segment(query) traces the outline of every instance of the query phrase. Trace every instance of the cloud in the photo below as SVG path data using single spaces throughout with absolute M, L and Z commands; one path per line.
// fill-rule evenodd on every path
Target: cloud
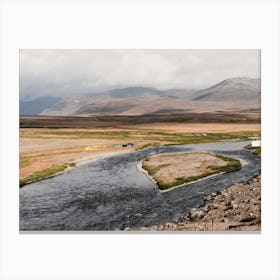
M 20 97 L 35 97 L 45 95 L 61 96 L 96 92 L 117 87 L 138 86 L 154 87 L 160 89 L 179 88 L 200 89 L 214 84 L 228 78 L 240 76 L 255 77 L 260 77 L 260 52 L 256 50 L 20 50 Z

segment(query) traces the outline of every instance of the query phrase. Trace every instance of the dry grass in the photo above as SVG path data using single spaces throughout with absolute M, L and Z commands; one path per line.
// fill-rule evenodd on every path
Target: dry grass
M 28 176 L 27 176 L 23 179 L 20 180 L 20 187 L 21 187 L 29 183 L 46 178 L 47 178 L 56 174 L 63 171 L 69 167 L 74 167 L 75 165 L 75 163 L 69 163 L 71 164 L 66 164 L 53 166 L 49 168 L 39 171 L 37 171 Z
M 152 130 L 150 129 L 166 130 L 181 133 L 237 133 L 244 132 L 259 133 L 261 128 L 260 123 L 203 123 L 167 123 L 162 122 L 160 123 L 156 123 L 138 124 L 136 129 L 141 129 Z M 131 126 L 131 128 L 136 128 L 134 127 Z M 130 126 L 125 127 L 130 128 Z
M 191 124 L 183 124 L 169 123 L 159 125 L 155 124 L 147 124 L 149 129 L 145 128 L 145 125 L 138 124 L 133 128 L 126 127 L 125 129 L 117 128 L 53 128 L 20 128 L 20 180 L 35 173 L 57 166 L 79 161 L 86 157 L 105 154 L 117 150 L 113 146 L 114 143 L 124 144 L 130 142 L 134 143 L 134 148 L 120 148 L 127 150 L 137 150 L 151 146 L 198 143 L 203 143 L 219 141 L 246 140 L 252 136 L 259 135 L 258 124 Z M 94 146 L 94 149 L 86 149 L 86 147 L 91 147 Z M 218 129 L 220 133 L 212 133 Z M 231 130 L 231 133 L 226 132 Z
M 183 153 L 159 155 L 148 158 L 143 161 L 143 167 L 155 180 L 161 190 L 167 189 L 176 186 L 203 178 L 215 174 L 223 172 L 232 172 L 240 169 L 241 165 L 238 160 L 204 152 L 197 152 L 193 153 Z

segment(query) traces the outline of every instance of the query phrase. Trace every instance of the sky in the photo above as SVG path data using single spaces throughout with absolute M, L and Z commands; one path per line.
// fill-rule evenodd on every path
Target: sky
M 105 91 L 109 89 L 136 86 L 153 87 L 159 89 L 202 89 L 213 85 L 225 79 L 235 77 L 243 77 L 260 78 L 260 50 L 124 50 L 72 50 L 20 50 L 20 99 L 32 99 L 41 96 L 56 96 L 60 97 Z

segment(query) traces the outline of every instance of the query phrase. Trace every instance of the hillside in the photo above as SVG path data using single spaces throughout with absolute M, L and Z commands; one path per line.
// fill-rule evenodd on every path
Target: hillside
M 236 77 L 238 78 L 233 78 L 225 80 L 218 84 L 206 89 L 196 92 L 195 97 L 192 99 L 195 101 L 213 101 L 221 103 L 228 103 L 237 104 L 241 103 L 254 104 L 259 104 L 260 94 L 260 79 L 252 79 L 244 77 Z
M 47 116 L 96 116 L 109 115 L 129 116 L 152 115 L 184 114 L 195 113 L 218 113 L 222 115 L 226 113 L 251 114 L 260 115 L 260 79 L 254 79 L 243 77 L 238 77 L 225 80 L 217 84 L 203 90 L 195 91 L 179 89 L 159 90 L 154 88 L 144 87 L 129 87 L 111 90 L 98 93 L 90 93 L 82 95 L 67 97 L 52 104 L 44 103 L 45 108 L 36 114 Z M 31 113 L 21 110 L 22 115 L 29 115 Z
M 191 99 L 192 97 L 189 91 L 176 89 L 172 90 L 161 91 L 153 88 L 139 87 L 126 87 L 128 88 L 115 89 L 105 92 L 84 95 L 80 96 L 68 97 L 55 104 L 49 108 L 43 111 L 40 115 L 59 116 L 65 116 L 74 115 L 78 116 L 97 115 L 133 115 L 152 114 L 156 112 L 161 112 L 170 113 L 174 111 L 178 113 L 181 110 L 186 108 L 186 102 L 183 106 L 181 103 Z
M 20 115 L 38 115 L 48 108 L 52 107 L 54 105 L 62 99 L 58 97 L 44 96 L 42 97 L 40 97 L 33 100 L 20 100 Z

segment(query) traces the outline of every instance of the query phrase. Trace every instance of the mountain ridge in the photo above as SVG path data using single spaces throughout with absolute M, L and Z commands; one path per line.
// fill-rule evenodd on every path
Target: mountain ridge
M 208 112 L 229 111 L 258 109 L 260 106 L 260 79 L 245 77 L 234 77 L 222 81 L 205 89 L 194 91 L 195 90 L 174 89 L 160 90 L 152 87 L 136 86 L 112 89 L 104 92 L 94 93 L 88 93 L 83 95 L 67 97 L 62 99 L 41 111 L 37 115 L 52 116 L 83 116 L 106 115 L 134 115 L 157 114 L 174 114 L 178 113 L 182 114 L 192 112 Z
M 229 100 L 234 101 L 236 97 L 236 92 L 242 93 L 242 97 L 243 101 L 246 100 L 250 100 L 250 98 L 254 98 L 256 93 L 260 92 L 260 79 L 257 79 L 245 77 L 236 77 L 234 78 L 226 79 L 217 84 L 205 89 L 198 91 L 193 99 L 194 100 L 199 100 L 204 99 L 214 101 L 221 101 L 220 97 L 226 98 Z M 246 96 L 243 95 L 246 94 Z

